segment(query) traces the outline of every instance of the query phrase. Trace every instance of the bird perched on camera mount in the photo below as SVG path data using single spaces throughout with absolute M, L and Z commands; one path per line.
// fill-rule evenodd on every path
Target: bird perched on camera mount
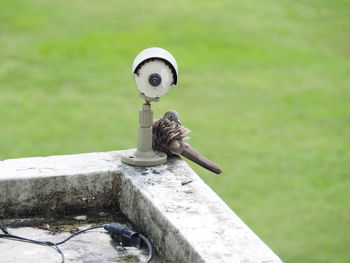
M 179 114 L 173 110 L 165 112 L 164 116 L 158 119 L 153 122 L 152 133 L 152 146 L 154 150 L 163 151 L 169 156 L 180 155 L 185 157 L 196 163 L 201 166 L 215 173 L 219 174 L 222 172 L 220 168 L 203 156 L 197 152 L 188 144 L 184 141 L 188 138 L 187 134 L 191 131 L 180 124 L 179 118 Z

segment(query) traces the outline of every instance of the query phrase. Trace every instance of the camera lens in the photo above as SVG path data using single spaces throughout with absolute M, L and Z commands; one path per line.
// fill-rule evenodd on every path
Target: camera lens
M 161 76 L 159 74 L 155 73 L 153 75 L 152 73 L 149 77 L 149 83 L 153 86 L 155 87 L 160 85 L 161 81 Z

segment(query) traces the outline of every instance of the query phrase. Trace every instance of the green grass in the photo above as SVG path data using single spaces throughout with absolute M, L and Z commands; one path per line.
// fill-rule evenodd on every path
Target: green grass
M 350 257 L 350 197 L 350 2 L 325 0 L 295 1 L 290 0 L 244 1 L 89 1 L 0 0 L 0 159 L 123 149 L 135 147 L 137 110 L 141 103 L 131 76 L 131 63 L 137 53 L 146 47 L 159 46 L 169 50 L 177 59 L 180 70 L 179 86 L 152 106 L 158 116 L 171 107 L 180 112 L 182 122 L 193 131 L 190 142 L 195 148 L 220 165 L 224 171 L 222 176 L 213 175 L 196 166 L 191 165 L 202 177 L 255 232 L 286 262 L 347 262 Z

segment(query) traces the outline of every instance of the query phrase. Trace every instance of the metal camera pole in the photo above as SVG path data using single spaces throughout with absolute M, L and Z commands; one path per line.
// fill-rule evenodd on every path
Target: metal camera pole
M 153 117 L 153 113 L 150 102 L 153 101 L 159 101 L 159 98 L 150 98 L 141 93 L 140 97 L 144 98 L 146 102 L 142 104 L 142 108 L 139 112 L 139 124 L 137 145 L 137 149 L 127 150 L 122 156 L 122 161 L 127 164 L 139 166 L 153 166 L 165 163 L 167 160 L 167 155 L 164 153 L 154 152 L 152 148 L 152 133 Z

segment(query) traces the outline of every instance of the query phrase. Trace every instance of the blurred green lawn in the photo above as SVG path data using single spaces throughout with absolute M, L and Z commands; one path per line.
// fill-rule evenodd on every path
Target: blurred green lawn
M 138 109 L 142 103 L 131 76 L 131 64 L 138 51 L 151 46 L 159 46 L 169 50 L 177 59 L 180 71 L 179 86 L 153 105 L 156 115 L 161 115 L 166 109 L 175 108 L 180 112 L 182 122 L 193 131 L 190 142 L 194 147 L 223 168 L 223 175 L 218 176 L 192 165 L 201 176 L 256 233 L 286 262 L 347 262 L 350 257 L 350 148 L 350 1 L 324 1 L 320 0 L 298 1 L 287 0 L 247 1 L 89 1 L 0 0 L 0 159 L 125 149 L 135 146 Z

